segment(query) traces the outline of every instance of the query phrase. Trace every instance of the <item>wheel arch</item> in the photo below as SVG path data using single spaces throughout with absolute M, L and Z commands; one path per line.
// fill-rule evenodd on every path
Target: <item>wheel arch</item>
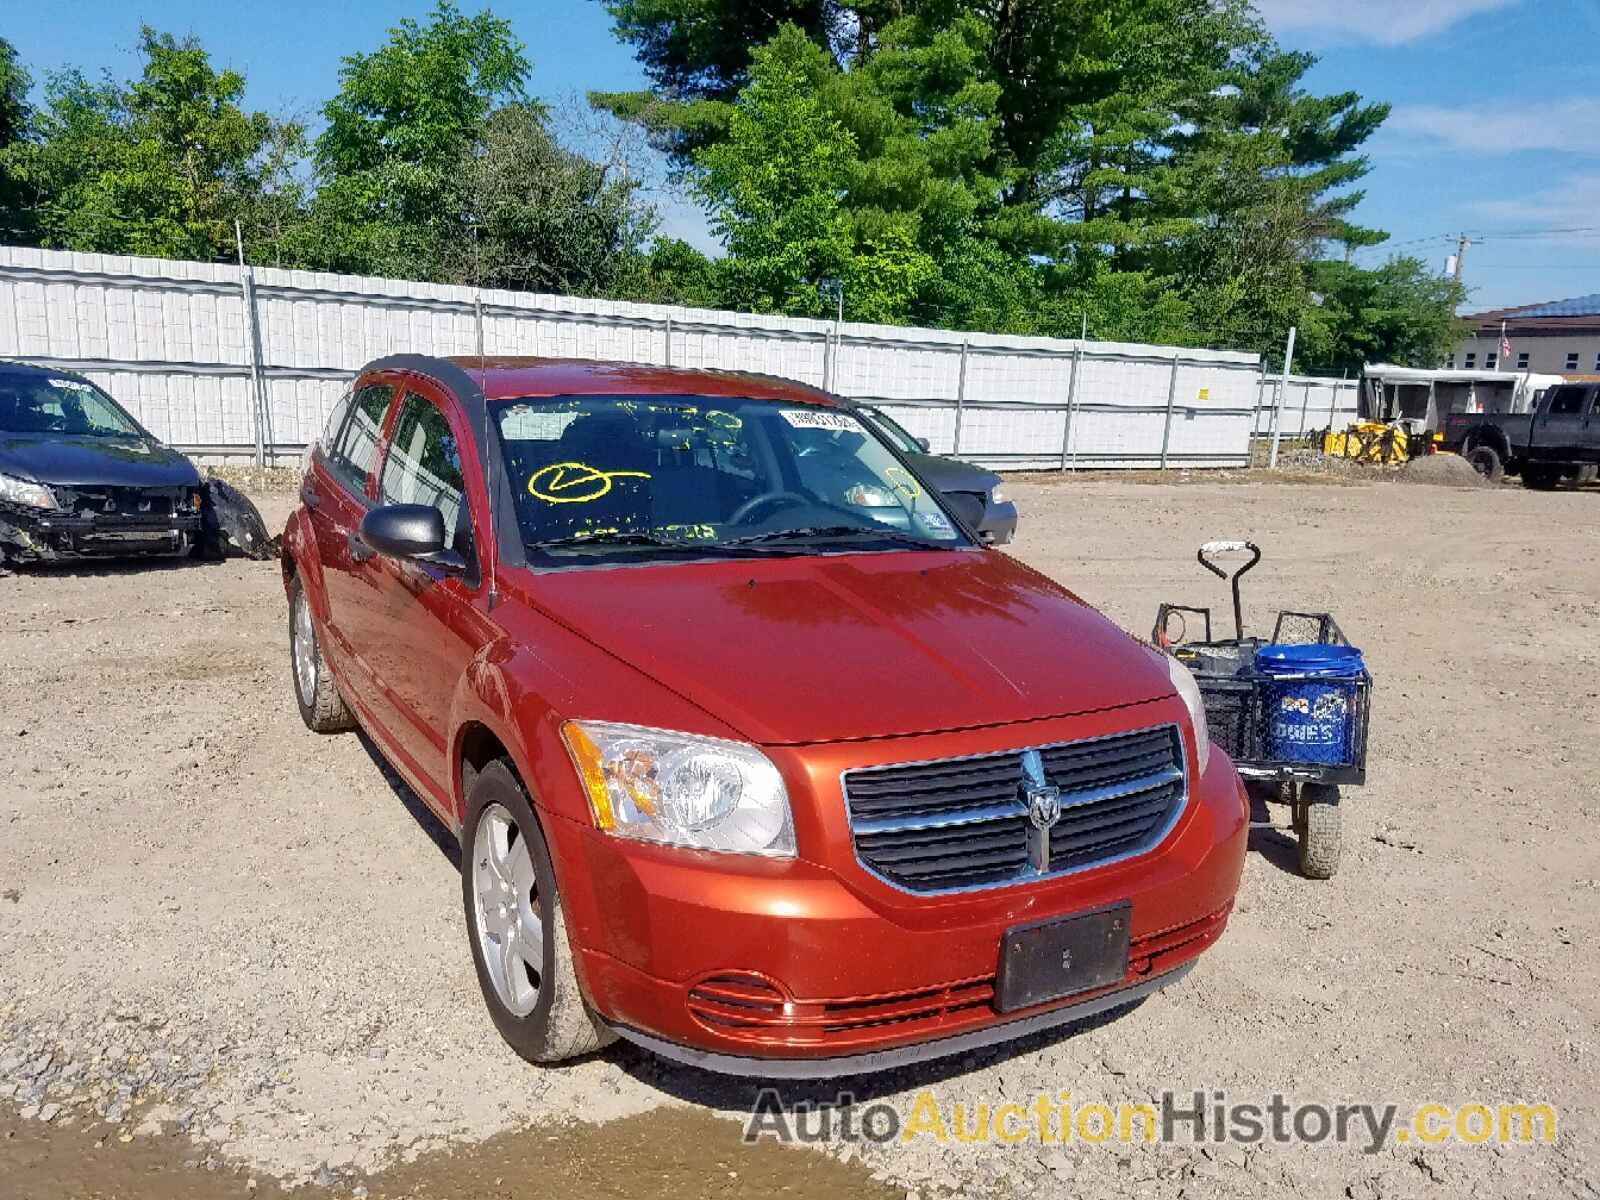
M 1500 455 L 1503 462 L 1509 462 L 1512 457 L 1509 438 L 1504 429 L 1494 424 L 1484 423 L 1471 428 L 1463 440 L 1462 449 L 1465 454 L 1482 445 L 1494 450 Z

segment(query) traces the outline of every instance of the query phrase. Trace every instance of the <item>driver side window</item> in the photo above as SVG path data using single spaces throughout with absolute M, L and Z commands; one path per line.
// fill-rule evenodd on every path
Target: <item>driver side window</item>
M 473 558 L 473 542 L 470 512 L 465 498 L 464 479 L 459 449 L 444 413 L 426 397 L 413 392 L 406 394 L 397 417 L 380 477 L 380 499 L 383 504 L 423 504 L 438 508 L 443 516 L 446 545 L 471 562 Z

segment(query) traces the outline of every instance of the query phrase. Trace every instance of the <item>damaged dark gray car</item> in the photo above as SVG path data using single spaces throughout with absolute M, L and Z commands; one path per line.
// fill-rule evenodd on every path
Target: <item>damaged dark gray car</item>
M 218 558 L 230 544 L 251 557 L 268 557 L 273 551 L 260 517 L 247 499 L 218 480 L 202 480 L 194 464 L 182 454 L 165 446 L 92 381 L 76 374 L 28 364 L 0 362 L 0 564 L 106 557 L 198 555 Z

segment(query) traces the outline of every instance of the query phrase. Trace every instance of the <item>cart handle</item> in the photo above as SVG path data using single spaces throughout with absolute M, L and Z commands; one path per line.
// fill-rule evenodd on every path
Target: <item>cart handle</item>
M 1207 570 L 1230 583 L 1231 587 L 1237 639 L 1244 640 L 1239 580 L 1242 576 L 1256 566 L 1262 556 L 1261 549 L 1252 542 L 1242 539 L 1223 539 L 1209 541 L 1200 547 L 1197 556 L 1199 563 Z M 1227 553 L 1249 553 L 1251 558 L 1231 574 L 1214 562 L 1212 558 Z

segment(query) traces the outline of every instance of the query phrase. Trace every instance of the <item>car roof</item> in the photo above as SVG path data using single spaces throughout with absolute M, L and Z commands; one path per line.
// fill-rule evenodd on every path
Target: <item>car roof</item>
M 823 390 L 801 382 L 760 373 L 558 358 L 489 356 L 454 356 L 439 360 L 465 372 L 478 383 L 486 400 L 565 395 L 666 394 L 709 395 L 778 400 L 837 406 L 843 402 Z
M 21 361 L 0 359 L 0 373 L 18 375 L 29 375 L 60 378 L 67 378 L 89 382 L 85 376 L 72 371 Z

